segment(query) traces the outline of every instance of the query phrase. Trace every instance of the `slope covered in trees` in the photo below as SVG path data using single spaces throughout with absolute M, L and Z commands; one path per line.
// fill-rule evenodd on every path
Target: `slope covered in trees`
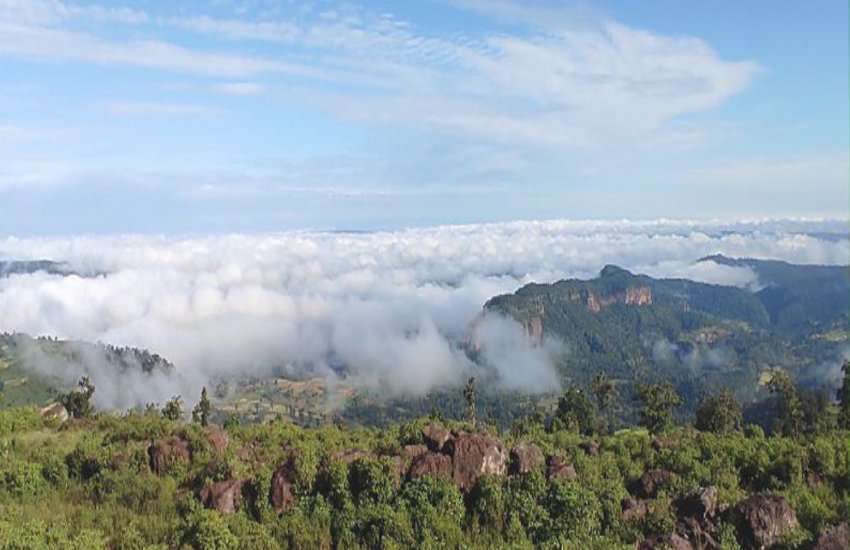
M 757 426 L 743 425 L 733 411 L 737 404 L 728 392 L 705 400 L 698 429 L 672 421 L 678 397 L 671 385 L 645 385 L 640 392 L 641 425 L 611 432 L 602 419 L 616 401 L 601 378 L 590 388 L 569 388 L 552 415 L 530 415 L 503 432 L 477 417 L 474 380 L 466 387 L 464 419 L 444 420 L 427 417 L 377 430 L 336 424 L 304 429 L 282 421 L 242 426 L 228 420 L 224 428 L 207 424 L 199 413 L 190 424 L 178 403 L 176 412 L 151 408 L 119 415 L 99 413 L 84 406 L 80 417 L 62 422 L 25 407 L 0 411 L 0 548 L 134 549 L 139 548 L 249 549 L 296 548 L 575 548 L 831 549 L 847 547 L 850 515 L 850 433 L 847 425 L 810 423 L 802 416 L 799 431 L 767 434 Z M 783 403 L 774 412 L 779 418 L 794 418 L 793 385 L 781 387 Z M 86 402 L 96 390 L 83 384 L 74 398 Z M 841 419 L 844 402 L 830 406 L 831 418 Z M 719 410 L 730 412 L 732 417 L 716 418 Z

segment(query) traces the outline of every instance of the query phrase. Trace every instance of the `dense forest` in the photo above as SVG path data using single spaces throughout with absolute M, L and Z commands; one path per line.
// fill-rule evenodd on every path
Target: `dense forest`
M 464 405 L 460 418 L 447 418 L 437 409 L 432 415 L 381 429 L 330 424 L 306 429 L 281 420 L 244 426 L 228 418 L 221 427 L 211 424 L 211 405 L 205 390 L 190 415 L 180 400 L 118 414 L 95 411 L 90 401 L 97 390 L 87 378 L 60 399 L 63 408 L 11 408 L 0 412 L 0 548 L 134 549 L 171 548 L 224 549 L 302 548 L 673 548 L 682 549 L 791 548 L 846 549 L 850 516 L 850 365 L 845 364 L 843 388 L 815 417 L 790 377 L 777 374 L 769 382 L 773 422 L 769 431 L 743 421 L 742 409 L 730 391 L 722 391 L 701 401 L 694 425 L 677 424 L 673 413 L 682 401 L 671 384 L 642 384 L 638 390 L 639 425 L 613 430 L 611 420 L 621 398 L 611 380 L 599 373 L 588 387 L 569 387 L 551 414 L 531 414 L 503 432 L 479 417 L 475 379 L 460 392 Z

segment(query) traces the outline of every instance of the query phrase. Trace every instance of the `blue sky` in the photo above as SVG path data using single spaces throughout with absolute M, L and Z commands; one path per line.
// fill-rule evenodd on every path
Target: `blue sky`
M 501 0 L 448 0 L 354 3 L 214 0 L 207 2 L 0 0 L 0 234 L 253 232 L 303 228 L 368 229 L 520 219 L 577 218 L 847 217 L 850 164 L 848 160 L 848 3 L 843 0 L 815 2 L 556 2 Z

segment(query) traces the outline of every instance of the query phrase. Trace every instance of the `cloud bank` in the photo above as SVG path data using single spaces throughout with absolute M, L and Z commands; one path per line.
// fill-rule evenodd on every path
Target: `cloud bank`
M 717 253 L 741 257 L 775 258 L 800 263 L 850 264 L 845 221 L 775 221 L 707 222 L 657 220 L 653 221 L 537 221 L 442 227 L 371 233 L 294 232 L 265 235 L 232 235 L 172 238 L 131 236 L 0 239 L 0 259 L 47 259 L 64 262 L 76 273 L 102 273 L 94 277 L 20 273 L 0 279 L 0 330 L 143 347 L 165 356 L 177 366 L 176 387 L 153 384 L 162 401 L 175 393 L 191 396 L 213 377 L 239 373 L 310 372 L 334 378 L 342 369 L 353 383 L 393 394 L 420 394 L 438 387 L 461 383 L 473 367 L 459 346 L 486 299 L 531 282 L 549 282 L 568 277 L 593 277 L 608 263 L 656 276 L 683 276 L 708 282 L 746 286 L 758 285 L 749 270 L 693 263 L 702 256 Z M 539 391 L 558 386 L 549 352 L 525 348 L 517 326 L 499 322 L 492 327 L 487 362 L 496 368 L 507 387 Z M 138 404 L 130 391 L 125 405 Z M 522 364 L 526 374 L 516 374 Z

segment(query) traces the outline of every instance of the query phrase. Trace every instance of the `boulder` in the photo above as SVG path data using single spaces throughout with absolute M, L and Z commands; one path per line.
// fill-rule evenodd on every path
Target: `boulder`
M 148 452 L 151 470 L 158 475 L 162 475 L 168 472 L 173 465 L 178 462 L 189 462 L 191 459 L 190 447 L 188 442 L 176 436 L 169 436 L 153 443 L 148 447 Z
M 425 445 L 405 445 L 402 450 L 402 455 L 403 457 L 411 460 L 425 453 L 430 449 Z
M 426 476 L 430 476 L 434 478 L 442 478 L 449 479 L 452 475 L 452 461 L 450 457 L 446 455 L 429 451 L 419 455 L 414 459 L 408 472 L 409 479 L 414 480 Z
M 656 469 L 645 472 L 637 481 L 632 484 L 630 492 L 640 498 L 648 499 L 655 498 L 660 490 L 670 486 L 676 478 L 675 474 L 666 470 L 662 470 Z
M 557 456 L 553 456 L 549 458 L 547 466 L 547 480 L 552 481 L 558 479 L 574 480 L 578 478 L 577 473 L 573 465 L 562 458 Z
M 794 511 L 784 497 L 778 495 L 756 494 L 738 503 L 732 510 L 733 521 L 737 524 L 739 532 L 746 548 L 768 548 L 781 541 L 782 537 L 800 526 Z
M 276 469 L 272 477 L 269 498 L 273 508 L 280 513 L 287 511 L 296 502 L 295 485 L 294 464 L 291 458 Z
M 375 458 L 374 454 L 370 452 L 359 449 L 344 449 L 346 450 L 339 451 L 331 455 L 331 460 L 337 462 L 341 462 L 346 464 L 350 464 L 356 460 L 362 458 Z
M 435 423 L 431 423 L 422 428 L 422 435 L 426 445 L 432 452 L 442 452 L 444 446 L 452 436 L 451 432 L 445 428 Z
M 694 547 L 689 540 L 676 533 L 672 533 L 667 535 L 649 538 L 641 542 L 638 546 L 638 550 L 694 550 Z
M 812 550 L 845 550 L 850 548 L 850 526 L 847 522 L 838 525 L 827 527 L 820 533 Z
M 509 470 L 512 475 L 525 474 L 542 467 L 545 460 L 543 453 L 537 445 L 529 443 L 519 443 L 511 449 L 510 456 L 510 466 Z
M 65 422 L 70 417 L 66 409 L 61 403 L 55 402 L 44 407 L 39 410 L 41 416 L 48 419 L 57 419 L 61 422 Z
M 485 434 L 460 432 L 446 442 L 445 449 L 452 458 L 452 477 L 456 485 L 463 491 L 469 491 L 482 475 L 505 475 L 507 467 L 507 453 L 499 440 Z
M 243 480 L 233 479 L 229 480 L 216 482 L 205 487 L 200 494 L 200 502 L 207 508 L 216 510 L 221 513 L 228 514 L 232 513 L 238 510 L 241 505 L 242 499 L 242 491 L 245 481 Z
M 623 522 L 639 521 L 644 519 L 649 512 L 649 505 L 647 501 L 635 499 L 631 497 L 626 497 L 621 504 Z
M 227 432 L 220 428 L 215 426 L 207 426 L 204 431 L 205 436 L 211 447 L 215 452 L 219 454 L 225 451 L 229 445 L 230 440 Z
M 598 442 L 594 441 L 585 441 L 587 442 L 582 442 L 579 446 L 587 455 L 592 456 L 596 456 L 599 454 L 600 446 Z
M 693 518 L 701 522 L 709 519 L 715 516 L 717 512 L 718 498 L 718 491 L 716 487 L 710 486 L 711 487 L 702 488 L 688 494 L 677 500 L 676 505 L 679 517 Z

